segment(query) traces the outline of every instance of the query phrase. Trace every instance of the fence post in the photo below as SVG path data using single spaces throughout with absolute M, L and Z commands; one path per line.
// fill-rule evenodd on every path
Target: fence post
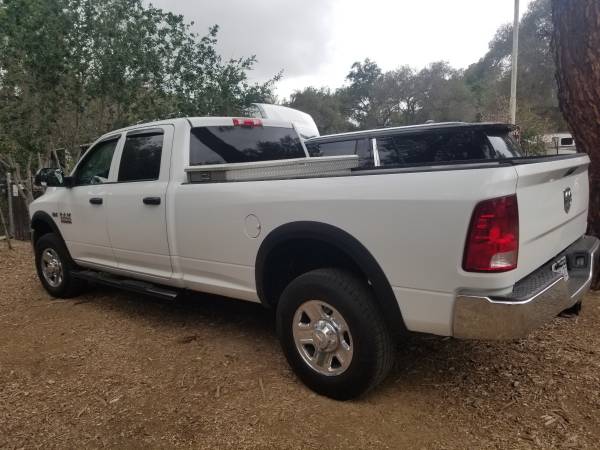
M 15 231 L 14 219 L 13 208 L 13 189 L 11 177 L 11 173 L 7 172 L 6 178 L 7 182 L 8 209 L 9 230 L 9 234 L 14 237 Z
M 0 209 L 0 221 L 4 231 L 7 244 L 9 250 L 12 250 L 12 247 L 10 234 L 6 226 L 4 215 L 1 208 Z

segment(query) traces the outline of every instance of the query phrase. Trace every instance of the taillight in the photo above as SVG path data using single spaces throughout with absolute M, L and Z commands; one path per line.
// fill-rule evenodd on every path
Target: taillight
M 473 272 L 502 272 L 511 270 L 517 267 L 519 239 L 518 235 L 519 227 L 517 195 L 512 195 L 483 201 L 476 205 L 471 220 L 464 253 L 463 264 L 463 270 Z
M 233 125 L 236 126 L 246 127 L 251 128 L 255 127 L 262 126 L 262 120 L 257 118 L 233 118 Z

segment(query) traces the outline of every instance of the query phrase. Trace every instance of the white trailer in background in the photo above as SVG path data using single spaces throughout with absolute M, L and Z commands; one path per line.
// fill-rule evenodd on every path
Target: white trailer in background
M 565 154 L 573 154 L 577 152 L 576 144 L 573 137 L 570 133 L 566 132 L 559 133 L 547 134 L 543 136 L 543 140 L 545 144 L 546 154 L 550 155 Z

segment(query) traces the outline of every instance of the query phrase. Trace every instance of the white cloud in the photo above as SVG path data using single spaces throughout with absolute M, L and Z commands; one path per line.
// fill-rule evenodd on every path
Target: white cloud
M 319 68 L 329 57 L 328 42 L 331 36 L 331 28 L 333 3 L 317 0 L 307 0 L 288 2 L 277 0 L 213 0 L 150 0 L 154 6 L 184 15 L 186 22 L 194 21 L 194 31 L 205 35 L 211 25 L 218 24 L 220 28 L 218 36 L 218 48 L 224 58 L 235 58 L 256 55 L 258 62 L 255 66 L 252 75 L 257 79 L 268 79 L 283 69 L 286 77 L 294 77 L 304 75 Z
M 285 77 L 277 86 L 278 95 L 286 97 L 295 90 L 309 85 L 337 87 L 342 85 L 352 63 L 369 57 L 386 70 L 406 64 L 420 68 L 433 61 L 446 60 L 455 67 L 465 67 L 479 59 L 487 50 L 489 42 L 500 25 L 512 21 L 514 0 L 310 0 L 294 1 L 272 0 L 223 0 L 219 1 L 153 0 L 155 5 L 184 15 L 187 21 L 195 21 L 195 30 L 204 33 L 212 23 L 221 25 L 218 47 L 224 57 L 237 57 L 255 54 L 259 61 L 251 76 L 257 80 L 265 80 L 283 68 Z M 521 14 L 525 11 L 531 0 L 521 0 Z

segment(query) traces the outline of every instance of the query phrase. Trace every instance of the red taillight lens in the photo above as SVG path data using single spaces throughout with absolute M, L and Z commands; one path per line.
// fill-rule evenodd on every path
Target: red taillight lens
M 255 127 L 262 126 L 262 122 L 261 119 L 255 118 L 233 118 L 233 125 L 236 126 L 246 127 L 251 128 Z
M 519 228 L 517 196 L 512 195 L 483 201 L 477 204 L 473 213 L 467 237 L 463 261 L 463 270 L 474 272 L 502 272 L 511 270 L 517 267 L 519 239 L 518 234 Z

